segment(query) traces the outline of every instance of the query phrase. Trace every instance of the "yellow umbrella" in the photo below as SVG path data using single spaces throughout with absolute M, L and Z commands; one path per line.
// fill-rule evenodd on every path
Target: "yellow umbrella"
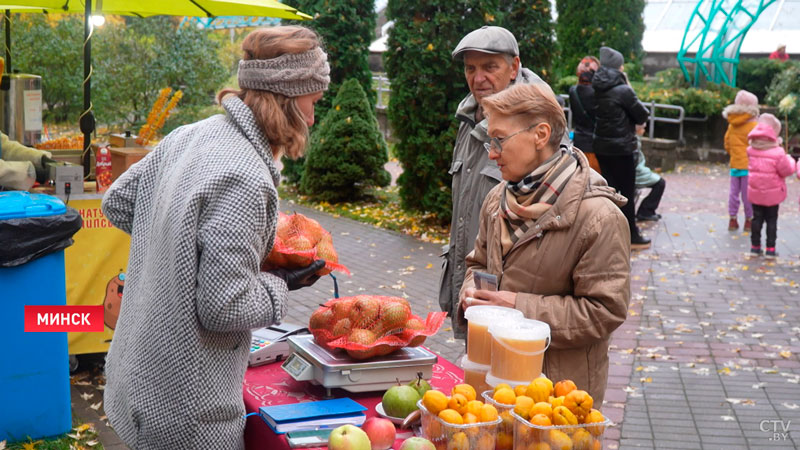
M 0 10 L 6 9 L 6 45 L 7 57 L 10 57 L 9 48 L 10 41 L 8 12 L 83 13 L 85 17 L 84 26 L 84 111 L 80 117 L 80 128 L 84 136 L 84 171 L 88 174 L 89 162 L 90 134 L 94 131 L 95 124 L 90 97 L 91 87 L 91 44 L 92 26 L 90 20 L 91 15 L 107 14 L 145 17 L 159 15 L 192 16 L 197 17 L 242 16 L 272 17 L 296 20 L 308 20 L 312 17 L 293 8 L 273 0 L 94 0 L 11 0 L 10 4 L 0 5 Z

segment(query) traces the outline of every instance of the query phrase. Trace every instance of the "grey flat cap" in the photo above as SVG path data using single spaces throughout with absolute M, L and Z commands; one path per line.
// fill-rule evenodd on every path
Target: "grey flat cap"
M 612 48 L 604 46 L 600 48 L 599 53 L 601 66 L 609 67 L 615 69 L 619 69 L 624 63 L 624 58 L 622 54 L 616 50 Z
M 458 60 L 463 59 L 463 53 L 467 51 L 477 51 L 492 54 L 507 54 L 511 56 L 519 56 L 519 50 L 517 41 L 513 34 L 508 30 L 504 28 L 496 26 L 484 26 L 469 33 L 461 40 L 452 53 L 453 59 Z

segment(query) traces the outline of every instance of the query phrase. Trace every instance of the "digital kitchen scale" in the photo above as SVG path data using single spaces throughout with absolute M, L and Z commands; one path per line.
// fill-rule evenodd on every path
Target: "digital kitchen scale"
M 330 398 L 332 388 L 340 388 L 352 392 L 360 392 L 386 390 L 399 382 L 404 385 L 417 378 L 418 371 L 422 373 L 423 378 L 430 379 L 432 375 L 432 367 L 438 360 L 437 355 L 422 347 L 404 347 L 389 355 L 378 357 L 363 361 L 351 358 L 342 350 L 329 351 L 316 344 L 312 335 L 298 335 L 288 337 L 288 343 L 292 353 L 282 365 L 283 370 L 290 374 L 296 381 L 308 381 L 326 387 L 326 394 Z
M 288 357 L 291 352 L 287 339 L 291 335 L 302 333 L 309 333 L 306 327 L 287 323 L 283 323 L 252 330 L 250 353 L 248 364 L 251 366 L 256 366 L 282 360 Z

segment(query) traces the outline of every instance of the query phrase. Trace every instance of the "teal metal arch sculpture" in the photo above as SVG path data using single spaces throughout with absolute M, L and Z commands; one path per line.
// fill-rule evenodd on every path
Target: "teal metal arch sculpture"
M 708 81 L 735 86 L 741 45 L 746 34 L 766 8 L 777 0 L 699 0 L 689 20 L 677 57 L 681 69 L 687 81 L 697 86 L 703 78 Z M 694 72 L 692 77 L 690 69 Z M 688 56 L 690 52 L 694 56 Z

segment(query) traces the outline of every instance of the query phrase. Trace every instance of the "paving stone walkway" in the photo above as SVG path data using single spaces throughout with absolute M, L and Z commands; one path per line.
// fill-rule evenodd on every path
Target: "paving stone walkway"
M 664 217 L 661 222 L 644 225 L 645 233 L 653 239 L 653 249 L 632 254 L 632 296 L 628 320 L 612 337 L 609 385 L 602 411 L 618 425 L 607 430 L 604 449 L 679 448 L 700 449 L 797 448 L 800 444 L 800 274 L 800 215 L 798 211 L 799 181 L 789 178 L 789 198 L 782 204 L 778 233 L 778 260 L 748 257 L 749 237 L 746 233 L 727 231 L 727 205 L 728 179 L 726 166 L 706 164 L 682 164 L 675 173 L 666 174 L 667 189 L 659 211 Z M 282 203 L 282 211 L 297 211 L 317 220 L 332 233 L 341 261 L 351 269 L 352 277 L 338 276 L 340 295 L 374 294 L 406 296 L 417 315 L 439 310 L 437 298 L 440 269 L 439 246 L 290 203 Z M 312 287 L 292 293 L 286 322 L 304 323 L 319 304 L 334 296 L 332 280 L 324 278 Z M 464 342 L 454 339 L 448 322 L 440 333 L 426 341 L 427 346 L 448 360 L 456 361 L 464 354 Z

